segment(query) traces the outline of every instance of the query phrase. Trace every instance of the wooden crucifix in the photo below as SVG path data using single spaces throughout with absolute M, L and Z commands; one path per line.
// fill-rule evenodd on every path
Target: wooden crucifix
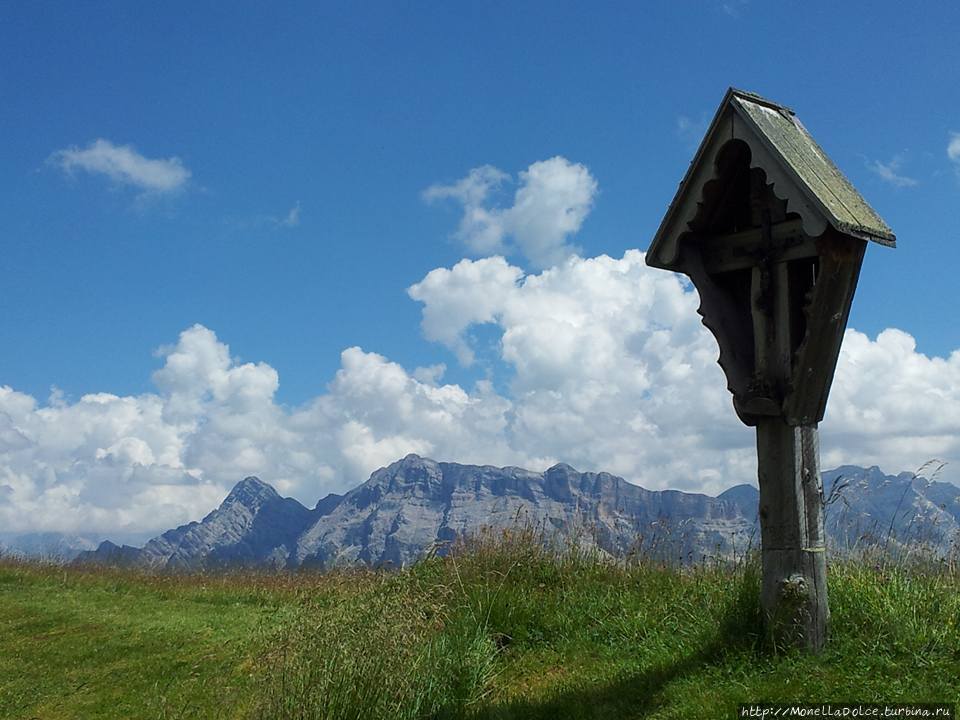
M 779 644 L 799 644 L 817 652 L 825 643 L 829 619 L 818 436 L 867 241 L 895 247 L 895 235 L 821 150 L 791 110 L 752 94 L 732 89 L 727 92 L 645 257 L 649 265 L 688 274 L 699 293 L 702 321 L 717 339 L 722 366 L 738 417 L 757 432 L 762 568 L 761 604 L 767 629 Z

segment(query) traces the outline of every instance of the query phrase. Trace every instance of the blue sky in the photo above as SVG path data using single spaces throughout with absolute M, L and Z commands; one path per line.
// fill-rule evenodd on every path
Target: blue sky
M 522 332 L 551 334 L 504 299 L 473 315 L 451 305 L 453 276 L 434 275 L 435 289 L 407 293 L 432 272 L 506 253 L 505 265 L 458 266 L 509 294 L 520 276 L 537 277 L 550 264 L 532 257 L 522 238 L 553 220 L 506 215 L 539 170 L 579 197 L 572 226 L 549 231 L 586 260 L 605 254 L 627 265 L 624 252 L 646 248 L 725 89 L 733 84 L 787 104 L 898 235 L 898 249 L 869 248 L 850 322 L 878 363 L 895 355 L 875 342 L 885 328 L 902 330 L 894 343 L 922 383 L 904 390 L 950 404 L 959 392 L 949 355 L 960 346 L 954 277 L 960 254 L 960 132 L 959 9 L 955 4 L 730 2 L 621 3 L 323 3 L 5 4 L 0 11 L 0 239 L 4 280 L 0 307 L 0 386 L 34 400 L 34 419 L 9 420 L 23 441 L 68 448 L 57 455 L 64 468 L 91 462 L 87 475 L 54 469 L 45 486 L 92 492 L 114 447 L 134 448 L 116 477 L 156 470 L 136 492 L 197 482 L 208 493 L 170 491 L 171 520 L 215 499 L 236 471 L 257 471 L 257 464 L 204 465 L 195 428 L 218 424 L 216 412 L 199 411 L 164 452 L 146 429 L 69 443 L 31 436 L 46 406 L 82 410 L 84 396 L 104 392 L 121 399 L 158 397 L 165 410 L 186 379 L 159 383 L 154 375 L 185 347 L 228 348 L 225 369 L 270 367 L 279 380 L 264 414 L 243 420 L 252 427 L 275 415 L 295 434 L 300 411 L 334 402 L 346 348 L 362 348 L 430 385 L 461 390 L 472 400 L 487 391 L 509 406 L 485 449 L 490 462 L 576 460 L 585 469 L 618 469 L 632 480 L 653 483 L 620 448 L 567 456 L 518 430 L 523 398 L 550 392 L 562 409 L 576 406 L 561 365 L 546 372 L 512 343 Z M 316 461 L 327 469 L 280 470 L 273 460 L 258 471 L 308 500 L 361 479 L 370 465 L 407 447 L 467 461 L 464 445 L 377 424 L 344 401 L 327 416 L 326 434 L 360 423 L 380 449 L 355 463 L 347 442 Z M 737 426 L 727 397 L 721 429 L 698 441 L 738 457 L 660 473 L 655 484 L 712 490 L 749 478 L 749 436 Z M 855 458 L 825 444 L 826 459 L 918 466 L 931 453 L 954 453 L 956 429 L 951 418 L 910 445 L 914 454 L 871 455 L 889 441 L 857 435 L 864 419 L 852 411 L 834 430 Z M 24 479 L 57 464 L 38 453 L 2 464 L 21 510 L 44 496 Z M 484 253 L 461 224 L 464 208 L 496 216 L 503 242 Z M 486 165 L 501 171 L 473 206 L 449 188 Z M 114 528 L 94 497 L 74 526 Z M 875 392 L 876 412 L 904 415 Z M 252 430 L 245 442 L 268 458 L 261 436 Z M 211 335 L 182 336 L 197 324 Z M 866 388 L 848 392 L 863 406 Z

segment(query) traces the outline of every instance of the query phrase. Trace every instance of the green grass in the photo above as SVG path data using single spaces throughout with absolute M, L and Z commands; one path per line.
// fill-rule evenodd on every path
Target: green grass
M 754 565 L 676 570 L 643 562 L 618 567 L 589 554 L 547 551 L 523 532 L 482 539 L 450 558 L 433 558 L 401 572 L 343 571 L 326 574 L 147 576 L 126 572 L 67 569 L 10 562 L 0 563 L 0 716 L 16 718 L 157 718 L 178 717 L 411 719 L 416 718 L 732 718 L 738 703 L 755 700 L 912 702 L 960 700 L 960 578 L 953 568 L 834 563 L 829 569 L 832 634 L 827 650 L 818 656 L 768 647 L 758 629 L 758 576 Z
M 259 587 L 253 578 L 164 578 L 117 571 L 90 571 L 6 562 L 0 565 L 0 718 L 128 718 L 209 717 L 213 708 L 223 717 L 242 716 L 249 698 L 254 654 L 262 626 L 280 622 L 291 610 L 281 590 Z

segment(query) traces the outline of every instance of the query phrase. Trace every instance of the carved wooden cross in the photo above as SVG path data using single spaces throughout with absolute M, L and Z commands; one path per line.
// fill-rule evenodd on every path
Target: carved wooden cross
M 687 273 L 700 294 L 702 321 L 719 342 L 719 359 L 739 418 L 757 429 L 758 470 L 763 573 L 761 601 L 767 626 L 780 642 L 796 642 L 818 651 L 825 641 L 829 617 L 817 424 L 822 421 L 867 241 L 894 246 L 896 237 L 816 144 L 791 110 L 752 94 L 729 89 L 645 257 L 648 265 Z

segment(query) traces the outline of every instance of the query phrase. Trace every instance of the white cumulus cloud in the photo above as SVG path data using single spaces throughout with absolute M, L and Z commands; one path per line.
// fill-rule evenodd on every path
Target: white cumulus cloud
M 408 292 L 423 304 L 424 333 L 462 355 L 469 353 L 468 330 L 477 322 L 493 322 L 502 330 L 501 357 L 514 371 L 511 390 L 513 410 L 508 431 L 511 445 L 541 457 L 564 460 L 576 466 L 610 470 L 652 486 L 699 487 L 702 473 L 750 477 L 749 435 L 730 420 L 731 411 L 713 340 L 698 321 L 696 297 L 678 276 L 648 269 L 640 252 L 633 249 L 620 260 L 604 256 L 588 259 L 575 257 L 540 274 L 524 276 L 500 258 L 462 261 L 450 270 L 435 270 Z M 705 441 L 716 446 L 693 461 L 682 448 L 700 447 Z M 718 444 L 717 437 L 731 438 Z
M 432 201 L 445 198 L 454 199 L 463 206 L 463 214 L 455 237 L 463 242 L 469 250 L 478 255 L 519 252 L 536 268 L 545 268 L 557 264 L 579 250 L 568 241 L 579 230 L 590 211 L 598 191 L 598 184 L 585 166 L 558 156 L 542 161 L 536 162 L 520 173 L 512 205 L 501 207 L 491 203 L 491 195 L 501 186 L 511 180 L 509 175 L 491 166 L 476 167 L 465 177 L 450 185 L 433 185 L 424 192 L 425 199 Z
M 463 336 L 463 331 L 472 324 L 494 323 L 502 310 L 503 300 L 516 286 L 523 274 L 519 268 L 509 265 L 503 257 L 497 256 L 474 261 L 464 259 L 451 269 L 439 268 L 432 270 L 422 281 L 408 288 L 409 297 L 424 303 L 421 328 L 428 339 L 442 343 L 454 351 L 462 364 L 467 365 L 473 363 L 474 353 Z M 442 303 L 436 301 L 442 297 Z
M 608 470 L 652 489 L 674 488 L 713 493 L 756 478 L 754 433 L 737 421 L 719 366 L 715 341 L 699 322 L 697 294 L 683 277 L 646 267 L 642 252 L 628 249 L 621 257 L 582 258 L 571 252 L 570 240 L 588 213 L 597 185 L 586 169 L 558 157 L 527 168 L 508 208 L 497 208 L 490 198 L 509 178 L 493 167 L 479 168 L 454 185 L 430 188 L 428 198 L 454 198 L 465 207 L 459 233 L 479 251 L 516 247 L 547 269 L 529 273 L 498 254 L 432 270 L 406 291 L 422 308 L 423 336 L 450 349 L 465 366 L 474 361 L 473 335 L 480 325 L 498 332 L 496 378 L 468 386 L 443 382 L 443 364 L 408 369 L 380 354 L 352 346 L 342 351 L 339 368 L 324 393 L 293 409 L 276 403 L 279 374 L 266 362 L 239 362 L 212 329 L 195 324 L 158 351 L 163 365 L 152 375 L 155 391 L 134 396 L 94 393 L 69 402 L 57 391 L 44 403 L 10 387 L 0 386 L 0 527 L 7 531 L 52 530 L 116 533 L 165 529 L 203 516 L 244 476 L 254 474 L 307 504 L 362 483 L 372 471 L 411 452 L 449 461 L 542 468 L 563 460 L 582 470 Z M 824 468 L 844 463 L 877 464 L 891 472 L 913 469 L 934 457 L 951 462 L 942 478 L 960 481 L 960 349 L 947 357 L 924 356 L 908 333 L 890 328 L 873 339 L 851 328 L 845 336 L 821 438 Z
M 469 392 L 455 385 L 439 385 L 440 368 L 409 371 L 379 355 L 354 348 L 345 350 L 329 392 L 292 411 L 275 403 L 277 371 L 265 363 L 239 363 L 210 329 L 197 325 L 182 332 L 176 344 L 161 349 L 164 365 L 152 376 L 158 392 L 122 397 L 106 393 L 89 394 L 72 403 L 55 394 L 45 406 L 30 396 L 0 385 L 0 525 L 5 531 L 54 530 L 117 533 L 163 529 L 203 517 L 243 476 L 255 474 L 310 505 L 329 491 L 342 491 L 363 481 L 373 470 L 410 452 L 505 463 L 518 457 L 501 439 L 509 402 L 497 396 L 486 382 Z
M 521 275 L 499 258 L 461 262 L 449 270 L 435 270 L 407 292 L 423 304 L 423 333 L 463 356 L 469 354 L 469 331 L 476 323 L 493 322 L 501 329 L 500 357 L 513 368 L 511 442 L 539 456 L 562 458 L 579 466 L 608 469 L 649 486 L 718 491 L 738 478 L 747 481 L 755 476 L 753 436 L 737 422 L 716 358 L 717 347 L 695 314 L 699 300 L 679 276 L 647 268 L 639 251 L 627 251 L 623 258 L 577 258 L 537 275 Z M 914 469 L 933 457 L 960 463 L 960 350 L 944 359 L 918 353 L 912 336 L 891 328 L 872 339 L 852 328 L 846 332 L 822 435 L 824 467 L 845 463 L 881 465 L 892 472 Z M 945 475 L 960 480 L 957 466 Z
M 106 176 L 116 183 L 130 185 L 150 193 L 168 193 L 181 189 L 191 177 L 191 173 L 179 158 L 153 159 L 142 156 L 132 145 L 117 145 L 105 139 L 97 139 L 85 148 L 70 148 L 58 151 L 51 156 L 51 160 L 68 173 L 79 170 Z
M 488 380 L 469 387 L 441 382 L 443 366 L 407 369 L 379 354 L 354 347 L 343 350 L 340 367 L 325 393 L 292 410 L 276 403 L 277 372 L 265 363 L 239 363 L 212 330 L 198 325 L 184 330 L 175 344 L 162 349 L 163 365 L 154 375 L 155 392 L 123 397 L 103 392 L 68 402 L 56 393 L 45 403 L 0 385 L 0 525 L 8 531 L 53 530 L 117 533 L 163 529 L 203 517 L 241 477 L 254 473 L 307 504 L 362 482 L 374 470 L 412 451 L 443 460 L 543 468 L 562 460 L 584 470 L 609 470 L 646 486 L 715 492 L 755 477 L 754 435 L 737 422 L 716 359 L 715 343 L 698 322 L 696 296 L 678 276 L 646 268 L 639 250 L 620 257 L 575 258 L 540 274 L 526 275 L 501 259 L 467 260 L 418 282 L 416 296 L 440 328 L 437 339 L 455 349 L 469 347 L 468 330 L 478 322 L 493 322 L 503 331 L 499 353 L 514 375 L 507 392 L 498 393 Z M 955 480 L 960 449 L 960 350 L 945 358 L 923 356 L 908 333 L 889 329 L 873 339 L 851 329 L 846 335 L 822 437 L 825 468 L 843 463 L 878 464 L 890 471 L 913 469 L 934 456 L 955 463 L 943 477 Z M 472 292 L 490 301 L 482 312 L 473 312 L 463 298 Z
M 946 472 L 947 479 L 960 482 L 960 385 L 960 349 L 945 357 L 929 357 L 917 351 L 914 337 L 896 328 L 884 330 L 874 340 L 851 328 L 845 336 L 822 432 L 827 441 L 823 457 L 826 466 L 849 462 L 881 464 L 892 471 L 913 470 L 932 458 L 950 461 L 952 466 Z

